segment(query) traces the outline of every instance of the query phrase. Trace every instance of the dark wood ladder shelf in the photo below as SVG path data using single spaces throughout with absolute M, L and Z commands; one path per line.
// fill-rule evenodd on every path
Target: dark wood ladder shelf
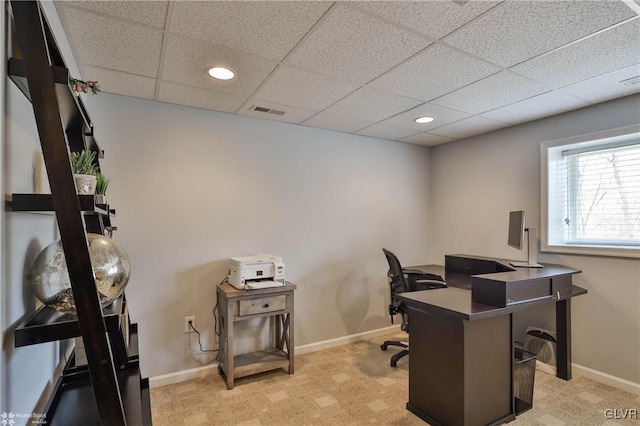
M 54 212 L 52 194 L 32 194 L 28 193 L 22 194 L 11 194 L 11 198 L 7 200 L 7 205 L 9 209 L 13 211 L 32 212 Z M 105 205 L 96 204 L 94 195 L 78 195 L 81 211 L 84 213 L 93 213 L 108 216 L 112 211 L 114 215 L 116 210 L 109 210 Z
M 115 426 L 152 425 L 148 378 L 141 377 L 138 344 L 138 325 L 129 321 L 129 307 L 124 294 L 110 305 L 102 309 L 89 254 L 86 232 L 110 235 L 116 228 L 110 225 L 116 211 L 107 204 L 97 204 L 94 196 L 77 195 L 68 153 L 89 150 L 96 153 L 94 164 L 98 172 L 103 154 L 94 137 L 93 124 L 81 99 L 70 85 L 70 75 L 38 0 L 10 0 L 13 30 L 10 49 L 15 57 L 9 60 L 8 71 L 10 77 L 32 105 L 52 194 L 13 194 L 5 200 L 5 210 L 11 212 L 51 212 L 55 214 L 76 308 L 76 315 L 63 314 L 47 306 L 39 307 L 17 327 L 14 333 L 16 347 L 75 338 L 76 345 L 72 356 L 58 380 L 44 413 L 47 425 L 94 425 Z

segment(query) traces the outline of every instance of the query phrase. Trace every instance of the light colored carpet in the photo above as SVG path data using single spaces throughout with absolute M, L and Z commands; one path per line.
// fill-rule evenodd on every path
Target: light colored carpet
M 154 426 L 199 425 L 356 425 L 370 424 L 393 425 L 423 425 L 427 424 L 406 409 L 408 397 L 408 358 L 401 359 L 396 369 L 389 366 L 389 359 L 398 348 L 390 347 L 387 352 L 380 351 L 380 343 L 385 339 L 407 339 L 407 334 L 400 333 L 295 357 L 295 374 L 289 375 L 282 369 L 236 380 L 234 390 L 228 391 L 221 377 L 216 374 L 182 383 L 151 389 L 151 403 Z M 640 425 L 640 419 L 623 419 L 630 409 L 636 409 L 640 417 L 640 397 L 581 377 L 576 377 L 569 382 L 536 371 L 533 408 L 519 416 L 509 425 L 584 426 Z

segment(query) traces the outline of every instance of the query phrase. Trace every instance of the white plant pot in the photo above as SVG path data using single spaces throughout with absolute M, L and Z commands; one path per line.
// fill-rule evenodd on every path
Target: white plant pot
M 82 195 L 92 195 L 95 193 L 96 183 L 96 177 L 93 175 L 78 174 L 74 174 L 74 178 L 76 189 L 77 194 Z
M 95 196 L 96 204 L 107 204 L 107 202 L 106 195 L 102 194 L 96 194 Z

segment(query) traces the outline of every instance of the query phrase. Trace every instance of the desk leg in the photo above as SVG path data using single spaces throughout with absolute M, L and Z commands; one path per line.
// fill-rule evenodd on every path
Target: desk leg
M 570 380 L 572 376 L 571 338 L 571 302 L 569 298 L 556 302 L 556 320 L 557 342 L 557 377 L 567 380 Z

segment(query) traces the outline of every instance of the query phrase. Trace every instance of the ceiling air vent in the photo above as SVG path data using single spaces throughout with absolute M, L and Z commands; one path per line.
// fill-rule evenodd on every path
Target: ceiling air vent
M 640 76 L 636 76 L 622 81 L 619 83 L 621 83 L 626 86 L 640 86 Z
M 285 113 L 287 112 L 283 111 L 260 106 L 254 105 L 250 107 L 250 110 L 265 113 L 277 115 L 282 115 L 287 114 Z

